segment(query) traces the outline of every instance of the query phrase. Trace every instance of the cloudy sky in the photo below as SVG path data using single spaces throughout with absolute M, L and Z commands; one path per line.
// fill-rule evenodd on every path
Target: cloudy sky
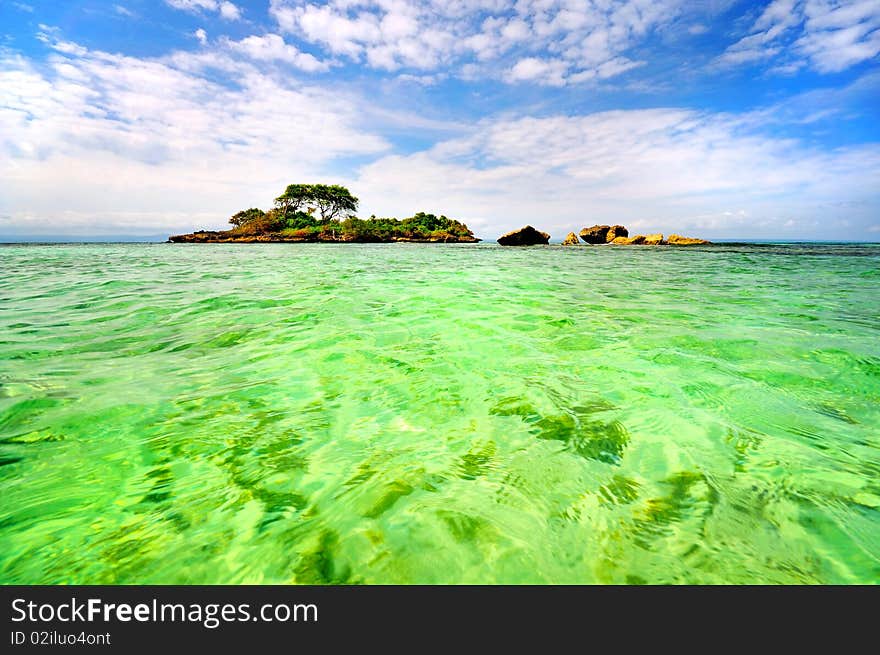
M 207 0 L 0 0 L 0 237 L 140 237 L 224 226 L 229 214 L 249 206 L 266 207 L 291 182 L 343 183 L 361 198 L 360 215 L 407 216 L 421 209 L 465 220 L 484 239 L 529 222 L 559 236 L 588 224 L 621 222 L 636 230 L 687 233 L 711 238 L 880 239 L 880 3 L 876 0 L 701 0 Z

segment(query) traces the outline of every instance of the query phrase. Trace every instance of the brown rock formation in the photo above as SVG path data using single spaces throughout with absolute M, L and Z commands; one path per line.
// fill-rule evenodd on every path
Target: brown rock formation
M 635 235 L 632 237 L 622 237 L 624 236 L 616 237 L 611 243 L 617 245 L 637 245 L 644 244 L 646 238 L 645 235 Z
M 594 226 L 582 229 L 580 232 L 580 238 L 585 242 L 591 244 L 603 244 L 607 241 L 606 237 L 608 232 L 611 228 L 607 225 L 594 225 Z
M 609 228 L 606 237 L 606 242 L 612 242 L 615 238 L 620 237 L 628 237 L 628 232 L 627 228 L 621 225 L 614 225 Z
M 564 246 L 578 245 L 579 241 L 577 236 L 574 232 L 570 232 L 563 241 L 562 244 Z
M 675 234 L 671 234 L 668 238 L 668 245 L 675 245 L 683 246 L 688 245 L 702 245 L 711 244 L 711 242 L 709 241 L 697 238 L 686 237 Z
M 626 234 L 626 229 L 621 226 L 615 226 L 609 229 L 608 237 L 610 243 L 617 245 L 701 245 L 712 243 L 702 239 L 686 237 L 674 234 L 670 235 L 668 240 L 664 240 L 663 235 L 659 233 L 648 235 L 635 235 L 631 237 L 619 235 L 612 238 L 613 231 L 617 228 L 621 228 Z
M 506 233 L 497 239 L 498 244 L 505 246 L 515 246 L 544 245 L 548 244 L 550 236 L 548 233 L 541 232 L 529 225 L 522 228 Z

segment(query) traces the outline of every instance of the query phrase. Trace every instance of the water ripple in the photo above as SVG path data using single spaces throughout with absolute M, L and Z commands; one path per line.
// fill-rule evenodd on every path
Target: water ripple
M 719 583 L 866 583 L 880 577 L 880 320 L 880 248 L 872 245 L 739 244 L 689 249 L 556 248 L 512 249 L 481 246 L 270 244 L 210 247 L 136 244 L 0 247 L 0 583 Z

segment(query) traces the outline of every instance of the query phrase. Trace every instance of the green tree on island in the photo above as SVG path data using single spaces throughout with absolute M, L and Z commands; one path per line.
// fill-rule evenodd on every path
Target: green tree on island
M 261 219 L 265 216 L 265 212 L 258 208 L 248 208 L 250 209 L 240 211 L 235 214 L 229 219 L 229 223 L 237 227 L 239 227 L 254 220 Z
M 301 212 L 305 209 L 318 209 L 323 224 L 341 216 L 347 217 L 353 215 L 357 208 L 359 200 L 345 187 L 340 185 L 312 184 L 291 184 L 286 188 L 284 193 L 274 200 L 276 207 L 284 217 L 290 217 Z

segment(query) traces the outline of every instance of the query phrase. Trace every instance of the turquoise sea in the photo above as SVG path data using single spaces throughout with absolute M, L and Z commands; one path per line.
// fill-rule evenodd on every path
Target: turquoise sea
M 727 244 L 708 247 L 540 247 L 520 249 L 490 245 L 352 244 L 84 244 L 0 246 L 0 583 L 876 583 L 880 578 L 880 244 Z

